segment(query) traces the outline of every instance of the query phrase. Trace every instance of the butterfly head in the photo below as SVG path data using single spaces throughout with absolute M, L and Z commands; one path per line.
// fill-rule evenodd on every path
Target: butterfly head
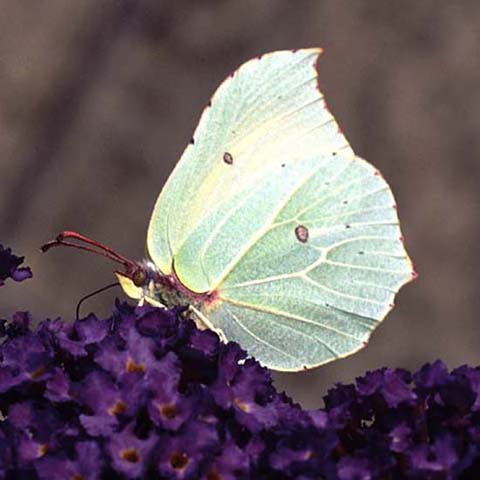
M 148 261 L 135 262 L 135 268 L 130 271 L 123 272 L 117 271 L 115 273 L 120 284 L 126 295 L 141 302 L 145 301 L 153 305 L 162 306 L 165 304 L 161 295 L 164 288 L 163 276 L 152 262 Z

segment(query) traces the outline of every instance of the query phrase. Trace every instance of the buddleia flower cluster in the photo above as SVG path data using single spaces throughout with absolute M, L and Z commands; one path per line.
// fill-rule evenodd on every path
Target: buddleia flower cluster
M 435 479 L 480 478 L 480 369 L 463 366 L 450 373 L 442 362 L 425 365 L 417 373 L 383 368 L 358 378 L 355 385 L 336 385 L 324 397 L 324 408 L 308 412 L 274 388 L 270 372 L 252 359 L 235 343 L 222 344 L 214 332 L 198 330 L 181 309 L 162 310 L 147 306 L 137 307 L 117 301 L 110 318 L 98 318 L 92 314 L 76 321 L 44 320 L 35 325 L 28 313 L 19 312 L 0 324 L 0 479 L 193 479 L 216 480 L 253 479 Z M 0 257 L 2 279 L 18 276 L 18 258 L 9 253 Z

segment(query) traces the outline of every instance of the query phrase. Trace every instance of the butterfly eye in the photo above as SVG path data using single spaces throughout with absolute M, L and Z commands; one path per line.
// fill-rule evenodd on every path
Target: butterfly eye
M 133 273 L 132 278 L 132 280 L 135 286 L 140 287 L 144 286 L 147 280 L 147 274 L 145 270 L 141 268 L 139 268 Z

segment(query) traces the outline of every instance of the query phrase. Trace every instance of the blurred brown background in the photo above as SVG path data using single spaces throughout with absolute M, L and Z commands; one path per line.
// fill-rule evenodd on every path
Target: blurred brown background
M 11 283 L 1 290 L 0 316 L 7 316 L 18 307 L 31 310 L 37 320 L 49 315 L 72 318 L 78 297 L 113 280 L 110 263 L 78 252 L 58 250 L 42 256 L 37 247 L 63 229 L 75 229 L 107 243 L 133 259 L 143 256 L 147 223 L 157 195 L 188 140 L 211 93 L 229 71 L 251 57 L 272 50 L 322 45 L 326 52 L 320 63 L 320 81 L 330 106 L 357 153 L 381 169 L 396 194 L 407 245 L 421 278 L 404 288 L 397 299 L 397 307 L 375 333 L 368 348 L 351 357 L 310 372 L 277 376 L 277 384 L 306 406 L 321 406 L 321 397 L 335 381 L 348 382 L 366 370 L 386 365 L 413 368 L 440 357 L 454 367 L 465 362 L 480 364 L 478 298 L 480 219 L 480 1 L 282 0 L 113 1 L 109 0 L 0 0 L 0 241 L 26 257 L 36 277 L 21 285 Z M 117 290 L 92 300 L 84 309 L 107 315 Z

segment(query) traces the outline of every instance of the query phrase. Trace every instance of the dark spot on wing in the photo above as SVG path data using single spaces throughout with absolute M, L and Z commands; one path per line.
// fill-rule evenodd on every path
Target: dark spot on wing
M 190 144 L 193 145 L 194 145 L 195 142 L 193 136 L 190 141 Z
M 364 255 L 364 251 L 359 251 L 358 254 L 360 255 Z
M 223 155 L 223 160 L 226 164 L 231 165 L 233 164 L 233 157 L 229 152 L 225 152 Z
M 333 151 L 335 152 L 332 152 L 332 155 L 335 156 L 337 155 L 337 152 Z
M 308 228 L 302 225 L 300 225 L 295 228 L 295 233 L 296 237 L 301 243 L 305 243 L 308 241 L 309 237 L 309 232 Z
M 346 229 L 350 229 L 351 227 L 351 225 L 347 224 L 345 226 Z
M 283 168 L 287 165 L 284 163 L 280 166 Z
M 207 107 L 211 107 L 212 103 L 210 100 L 207 105 Z
M 344 200 L 343 203 L 344 205 L 348 204 L 348 200 Z

